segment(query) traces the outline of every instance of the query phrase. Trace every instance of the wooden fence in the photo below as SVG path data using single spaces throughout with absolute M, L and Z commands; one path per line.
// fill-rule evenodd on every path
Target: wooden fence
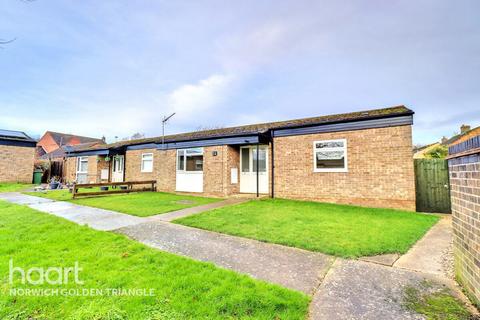
M 156 191 L 156 180 L 149 180 L 147 181 L 123 182 L 97 183 L 93 184 L 74 184 L 72 189 L 73 199 L 80 197 L 88 197 L 106 195 L 111 194 L 126 193 L 148 191 Z M 84 192 L 78 192 L 80 188 L 94 188 L 96 187 L 126 187 L 116 190 L 106 191 Z M 134 185 L 149 185 L 148 187 L 140 188 L 133 188 Z
M 451 213 L 451 208 L 449 178 L 448 164 L 447 160 L 441 159 L 414 159 L 416 193 L 416 207 L 417 211 L 424 212 Z

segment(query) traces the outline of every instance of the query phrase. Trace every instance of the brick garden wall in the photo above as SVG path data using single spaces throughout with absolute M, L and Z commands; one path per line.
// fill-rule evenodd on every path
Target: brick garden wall
M 480 304 L 480 136 L 477 136 L 454 146 L 449 148 L 449 168 L 451 193 L 452 213 L 455 266 L 455 270 L 458 281 L 462 284 L 476 303 Z
M 384 207 L 410 210 L 415 211 L 415 193 L 414 172 L 412 150 L 412 133 L 411 126 L 392 127 L 305 135 L 275 138 L 275 197 L 349 204 L 376 207 Z M 344 173 L 340 172 L 314 172 L 313 144 L 315 140 L 347 139 L 348 172 Z
M 0 145 L 0 182 L 13 182 L 32 183 L 35 152 L 35 147 L 24 147 Z

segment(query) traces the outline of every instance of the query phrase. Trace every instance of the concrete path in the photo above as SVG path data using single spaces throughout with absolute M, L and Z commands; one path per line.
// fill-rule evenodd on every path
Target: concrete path
M 197 214 L 214 209 L 223 207 L 242 203 L 251 200 L 250 198 L 232 198 L 222 201 L 208 204 L 194 207 L 187 208 L 180 210 L 175 211 L 157 215 L 146 218 L 147 220 L 152 221 L 163 221 L 168 222 L 184 217 Z
M 402 256 L 394 263 L 394 267 L 417 271 L 430 274 L 445 276 L 449 273 L 448 266 L 445 265 L 446 255 L 451 254 L 450 249 L 452 238 L 451 216 L 445 216 L 434 226 L 427 232 L 425 236 L 414 245 L 406 254 Z
M 66 219 L 81 225 L 87 225 L 96 230 L 111 231 L 123 227 L 137 224 L 145 222 L 142 218 L 116 212 L 84 206 L 78 205 L 68 202 L 58 201 L 17 193 L 0 193 L 0 199 L 2 199 L 17 204 L 26 205 L 33 209 L 49 213 Z
M 405 289 L 409 287 L 415 288 L 421 291 L 438 291 L 444 288 L 444 282 L 431 276 L 419 273 L 356 260 L 337 259 L 314 296 L 310 309 L 310 319 L 347 319 L 351 320 L 360 319 L 424 319 L 424 317 L 409 310 L 405 306 Z M 421 284 L 428 280 L 428 288 Z
M 158 221 L 123 228 L 116 231 L 145 244 L 158 249 L 185 256 L 198 260 L 211 262 L 219 266 L 252 276 L 252 277 L 274 283 L 309 294 L 313 293 L 334 259 L 326 255 L 278 245 L 265 243 L 259 241 L 236 237 L 174 224 Z

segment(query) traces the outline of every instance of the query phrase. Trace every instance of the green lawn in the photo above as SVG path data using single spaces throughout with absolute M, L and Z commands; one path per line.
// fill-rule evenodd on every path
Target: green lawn
M 206 204 L 221 201 L 220 199 L 182 195 L 158 192 L 147 192 L 124 194 L 85 198 L 81 198 L 72 200 L 72 194 L 67 190 L 58 190 L 60 191 L 36 192 L 26 192 L 26 194 L 58 200 L 71 202 L 76 204 L 116 211 L 142 217 L 150 216 L 163 213 Z M 81 189 L 80 192 L 88 192 L 93 191 L 90 189 Z
M 18 183 L 0 183 L 0 193 L 9 192 L 16 192 L 21 191 L 33 186 L 32 184 Z
M 305 319 L 310 298 L 303 294 L 263 282 L 216 267 L 212 264 L 199 262 L 153 249 L 114 233 L 95 231 L 87 227 L 74 224 L 63 219 L 36 211 L 29 208 L 0 201 L 0 319 L 139 319 Z M 34 267 L 72 267 L 77 260 L 82 269 L 78 277 L 84 284 L 74 284 L 72 275 L 68 285 L 35 285 L 21 284 L 19 274 L 15 275 L 13 284 L 9 284 L 9 262 L 11 258 L 15 267 L 27 269 Z M 10 290 L 16 288 L 104 289 L 108 288 L 137 289 L 154 289 L 154 297 L 110 296 L 106 295 L 93 297 L 84 296 L 74 297 L 57 296 L 43 297 L 10 296 Z M 54 272 L 52 279 L 58 278 Z
M 265 199 L 217 209 L 197 215 L 179 219 L 174 222 L 180 224 L 270 242 L 343 257 L 355 257 L 389 253 L 404 253 L 439 219 L 437 216 L 420 214 L 411 212 L 387 209 L 375 209 L 343 205 L 276 199 Z

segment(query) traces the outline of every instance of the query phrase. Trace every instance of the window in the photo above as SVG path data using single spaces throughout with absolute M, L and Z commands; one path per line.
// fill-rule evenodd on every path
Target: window
M 256 148 L 252 148 L 252 156 L 253 160 L 252 167 L 253 165 L 252 172 L 256 172 L 257 168 L 257 160 L 258 162 L 258 166 L 259 172 L 266 172 L 266 149 L 262 148 L 259 148 L 259 152 L 258 161 L 257 158 L 257 152 Z
M 242 172 L 249 172 L 250 170 L 250 149 L 248 148 L 241 148 L 242 166 Z
M 314 172 L 348 172 L 347 163 L 347 142 L 345 138 L 337 140 L 315 141 L 313 146 L 314 148 Z
M 190 149 L 181 149 L 177 150 L 177 171 L 196 172 L 203 172 L 203 148 L 192 148 Z
M 77 160 L 77 173 L 87 173 L 88 171 L 88 157 L 78 157 Z
M 152 172 L 153 170 L 153 153 L 144 153 L 146 154 L 142 154 L 141 165 L 141 172 Z

